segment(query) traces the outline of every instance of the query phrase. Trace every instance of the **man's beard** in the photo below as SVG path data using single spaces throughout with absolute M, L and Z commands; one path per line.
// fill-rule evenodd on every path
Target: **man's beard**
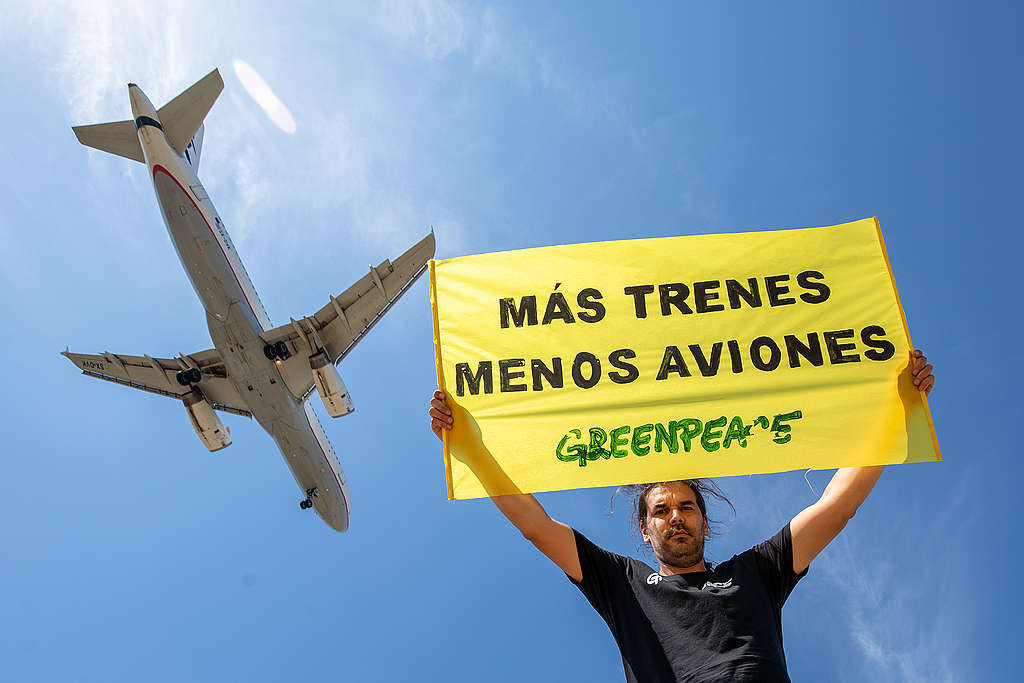
M 693 533 L 687 528 L 676 527 L 664 537 L 658 547 L 654 548 L 655 554 L 661 563 L 678 568 L 690 568 L 703 560 L 704 552 L 704 538 L 702 533 Z M 675 535 L 681 531 L 686 531 L 685 535 Z

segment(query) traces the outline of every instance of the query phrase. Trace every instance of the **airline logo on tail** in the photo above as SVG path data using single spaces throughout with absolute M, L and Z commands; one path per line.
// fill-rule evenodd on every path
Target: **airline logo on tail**
M 200 126 L 194 137 L 188 143 L 183 151 L 183 155 L 187 163 L 191 166 L 193 170 L 197 172 L 200 158 L 204 129 L 204 124 Z

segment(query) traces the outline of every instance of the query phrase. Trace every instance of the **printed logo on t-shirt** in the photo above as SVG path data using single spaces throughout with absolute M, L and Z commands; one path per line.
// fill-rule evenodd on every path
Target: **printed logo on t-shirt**
M 707 582 L 702 586 L 702 590 L 706 590 L 710 588 L 715 588 L 722 589 L 732 587 L 732 580 L 731 578 L 723 582 Z M 665 578 L 656 572 L 650 574 L 646 579 L 646 583 L 649 585 L 657 585 Z

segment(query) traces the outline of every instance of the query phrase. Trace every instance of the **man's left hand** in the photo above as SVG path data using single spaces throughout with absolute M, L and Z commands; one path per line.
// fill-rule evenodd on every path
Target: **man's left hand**
M 919 350 L 914 350 L 912 354 L 915 359 L 911 372 L 914 378 L 913 383 L 918 389 L 928 395 L 935 384 L 935 376 L 933 373 L 933 366 L 927 362 L 926 356 Z

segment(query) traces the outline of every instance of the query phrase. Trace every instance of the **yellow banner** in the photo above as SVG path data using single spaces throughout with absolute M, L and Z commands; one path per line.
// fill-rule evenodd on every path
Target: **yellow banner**
M 591 243 L 478 255 L 429 262 L 438 381 L 455 416 L 454 428 L 444 436 L 449 499 L 701 477 L 937 460 L 941 458 L 925 398 L 913 385 L 909 369 L 912 346 L 876 219 L 868 219 L 833 227 Z

